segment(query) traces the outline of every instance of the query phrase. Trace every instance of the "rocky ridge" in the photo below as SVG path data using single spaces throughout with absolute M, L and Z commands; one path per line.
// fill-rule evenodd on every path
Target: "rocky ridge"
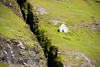
M 47 65 L 46 62 L 47 61 L 45 57 L 43 56 L 41 48 L 40 51 L 38 47 L 37 49 L 36 46 L 32 47 L 28 47 L 27 44 L 21 41 L 14 40 L 4 37 L 0 35 L 0 62 L 4 62 L 9 64 L 11 66 L 15 65 L 14 66 L 14 67 L 17 66 L 31 67 L 35 66 L 33 67 L 38 67 Z M 41 55 L 38 54 L 41 53 Z M 44 62 L 41 62 L 42 61 Z
M 23 19 L 22 12 L 21 14 L 20 6 L 18 5 L 16 0 L 0 0 L 0 2 L 13 11 L 14 15 L 15 14 Z
M 31 39 L 36 43 L 32 46 L 28 46 L 28 44 L 21 40 L 19 39 L 22 37 L 19 37 L 14 34 L 13 34 L 17 39 L 18 37 L 18 40 L 12 39 L 2 36 L 2 34 L 0 34 L 0 62 L 6 63 L 9 64 L 9 67 L 16 67 L 20 66 L 25 67 L 47 67 L 47 60 L 44 55 L 44 53 L 41 46 L 39 44 L 37 40 L 33 38 L 36 38 L 34 37 L 33 36 L 33 35 L 30 29 L 29 28 L 25 28 L 28 29 L 30 31 L 31 37 Z M 21 12 L 20 7 L 17 2 L 16 0 L 0 0 L 0 3 L 4 4 L 4 5 L 10 9 L 11 11 L 18 16 L 23 19 L 22 13 Z M 0 19 L 1 22 L 3 20 L 1 19 Z M 11 31 L 10 29 L 9 31 Z

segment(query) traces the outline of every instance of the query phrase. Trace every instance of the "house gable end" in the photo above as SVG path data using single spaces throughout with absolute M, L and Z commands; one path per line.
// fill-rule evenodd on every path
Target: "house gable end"
M 57 32 L 63 32 L 67 33 L 68 32 L 68 28 L 64 25 L 66 24 L 62 24 L 59 28 L 58 30 L 60 30 Z

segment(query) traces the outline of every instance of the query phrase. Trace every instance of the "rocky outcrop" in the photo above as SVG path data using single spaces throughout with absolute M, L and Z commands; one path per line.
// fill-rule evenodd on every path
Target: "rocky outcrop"
M 23 19 L 22 13 L 21 12 L 20 7 L 17 3 L 16 0 L 0 0 L 0 2 L 6 6 L 6 7 L 10 8 L 13 12 L 15 14 Z
M 9 67 L 20 67 L 18 66 L 27 67 L 47 67 L 47 59 L 46 59 L 43 51 L 41 46 L 40 46 L 38 41 L 35 39 L 34 40 L 33 34 L 31 34 L 32 33 L 30 29 L 29 29 L 31 35 L 33 36 L 29 36 L 31 37 L 31 38 L 35 43 L 36 44 L 30 47 L 29 44 L 28 45 L 25 41 L 21 41 L 17 36 L 13 34 L 14 36 L 18 38 L 18 40 L 11 39 L 3 36 L 0 34 L 0 62 L 6 63 L 9 64 Z M 23 14 L 21 9 L 20 8 L 19 3 L 18 5 L 17 0 L 0 0 L 0 3 L 4 4 L 5 6 L 12 10 L 14 14 L 15 14 L 23 19 Z M 28 13 L 28 18 L 31 18 L 29 16 L 29 15 Z M 1 22 L 3 19 L 0 19 Z M 29 9 L 29 5 L 28 3 L 28 7 Z M 31 19 L 29 19 L 27 19 L 29 20 Z M 27 21 L 29 22 L 31 21 Z M 9 31 L 11 31 L 10 29 Z
M 52 22 L 52 25 L 57 25 L 58 23 L 65 24 L 66 24 L 66 22 L 57 20 L 49 20 L 49 22 Z
M 70 52 L 64 51 L 60 53 L 62 54 L 66 57 L 63 58 L 66 58 L 70 60 L 71 61 L 64 61 L 64 67 L 97 67 L 99 66 L 96 66 L 100 64 L 96 62 L 97 61 L 92 60 L 83 53 L 79 52 L 72 52 L 74 53 Z
M 10 64 L 10 66 L 15 67 L 19 66 L 28 67 L 46 67 L 47 65 L 47 61 L 45 57 L 44 56 L 43 52 L 40 48 L 35 46 L 33 47 L 28 47 L 27 44 L 21 41 L 14 40 L 4 37 L 0 35 L 0 62 L 4 62 Z
M 40 15 L 47 14 L 46 9 L 45 11 L 45 7 L 44 9 L 41 5 L 38 9 L 35 5 L 34 8 L 35 12 L 36 10 L 36 15 Z

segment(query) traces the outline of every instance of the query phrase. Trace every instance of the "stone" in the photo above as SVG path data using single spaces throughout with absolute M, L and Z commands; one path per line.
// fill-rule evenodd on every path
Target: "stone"
M 23 63 L 26 67 L 30 66 L 24 62 Z
M 68 29 L 72 29 L 72 26 L 68 26 Z
M 36 14 L 38 15 L 47 14 L 46 10 L 44 10 L 46 9 L 40 6 L 40 8 L 38 8 Z M 35 9 L 36 9 L 36 8 L 35 7 Z
M 12 40 L 12 42 L 14 45 L 18 45 L 20 43 L 14 40 Z
M 19 48 L 24 49 L 26 48 L 22 46 Z
M 77 55 L 75 59 L 77 59 L 78 61 L 78 59 Z
M 17 46 L 23 46 L 22 42 L 20 40 L 19 43 Z
M 66 22 L 57 20 L 49 20 L 49 22 L 52 22 L 52 25 L 57 25 L 59 23 L 57 22 L 62 23 L 66 24 Z
M 6 0 L 2 1 L 5 2 L 5 1 Z
M 8 38 L 7 43 L 11 44 L 10 38 L 9 40 Z
M 46 66 L 46 63 L 43 63 L 41 65 L 40 58 L 41 57 L 43 56 L 38 57 L 36 53 L 39 53 L 37 52 L 38 50 L 33 47 L 29 48 L 31 47 L 27 46 L 27 44 L 22 43 L 24 42 L 12 40 L 8 38 L 4 37 L 6 38 L 2 37 L 1 36 L 0 34 L 0 42 L 3 42 L 1 43 L 0 44 L 0 62 L 8 63 L 10 65 L 16 67 L 20 66 L 18 65 L 22 66 L 23 65 L 25 67 L 31 67 L 29 66 L 34 67 L 38 67 L 45 64 Z M 8 41 L 9 43 L 9 41 L 15 45 L 9 45 L 11 44 L 6 42 Z M 25 47 L 21 49 L 21 46 L 23 46 Z M 44 60 L 46 62 L 46 60 L 45 59 L 41 59 Z M 20 45 L 19 47 L 17 46 Z M 18 66 L 16 66 L 17 64 Z
M 71 17 L 76 16 L 74 15 L 68 15 Z
M 34 10 L 38 9 L 36 7 L 36 6 L 34 6 Z

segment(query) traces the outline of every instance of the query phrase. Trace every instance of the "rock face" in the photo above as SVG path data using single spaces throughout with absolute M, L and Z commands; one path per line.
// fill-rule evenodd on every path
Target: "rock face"
M 16 0 L 0 0 L 0 2 L 6 6 L 6 7 L 10 8 L 13 12 L 15 14 L 23 19 L 22 13 L 21 12 L 20 7 L 17 3 Z
M 66 24 L 66 22 L 57 20 L 49 20 L 49 22 L 52 22 L 52 25 L 57 25 L 59 23 L 63 24 L 61 23 L 65 24 Z
M 20 40 L 15 40 L 5 37 L 4 38 L 1 34 L 0 36 L 0 62 L 6 63 L 10 65 L 10 67 L 20 67 L 18 66 L 27 67 L 47 67 L 47 59 L 46 59 L 43 51 L 42 48 L 36 40 L 33 40 L 34 38 L 31 39 L 35 42 L 35 45 L 30 47 L 31 46 L 29 46 L 24 42 Z M 17 2 L 17 0 L 0 0 L 0 3 L 4 4 L 4 5 L 12 10 L 14 14 L 15 14 L 22 18 L 23 17 L 21 11 L 20 7 Z M 3 19 L 0 19 L 1 22 Z M 10 29 L 9 31 L 11 31 Z
M 98 65 L 100 64 L 95 61 L 90 59 L 89 57 L 85 56 L 85 54 L 80 52 L 75 52 L 75 53 L 63 51 L 64 52 L 60 52 L 66 57 L 64 58 L 69 58 L 71 60 L 69 61 L 64 61 L 64 66 L 67 67 L 99 67 L 95 64 L 99 64 Z
M 13 40 L 2 36 L 0 34 L 0 62 L 4 62 L 10 64 L 10 66 L 17 67 L 17 66 L 32 67 L 43 67 L 41 66 L 46 67 L 47 63 L 47 61 L 43 54 L 41 48 L 39 51 L 39 48 L 33 47 L 28 47 L 27 44 L 23 43 L 25 42 Z M 40 56 L 37 56 L 38 55 Z
M 41 5 L 40 8 L 36 8 L 36 6 L 34 6 L 34 10 L 36 10 L 36 15 L 40 15 L 47 14 L 46 9 L 45 11 L 45 7 L 44 9 Z

